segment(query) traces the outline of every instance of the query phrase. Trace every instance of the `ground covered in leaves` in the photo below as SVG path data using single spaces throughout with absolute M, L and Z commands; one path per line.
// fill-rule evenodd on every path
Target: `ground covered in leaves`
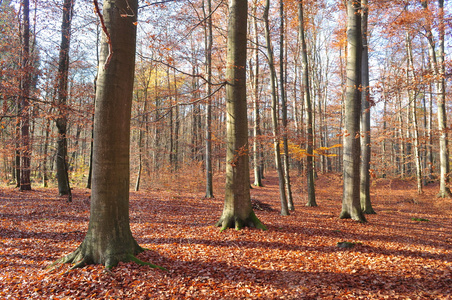
M 222 231 L 212 226 L 221 214 L 223 195 L 220 181 L 216 184 L 216 199 L 203 199 L 202 185 L 192 186 L 186 178 L 175 179 L 165 186 L 131 193 L 131 229 L 139 244 L 150 250 L 139 255 L 140 259 L 165 267 L 168 271 L 158 270 L 132 263 L 122 263 L 111 271 L 107 271 L 101 266 L 90 266 L 69 271 L 70 265 L 64 265 L 50 272 L 44 269 L 58 258 L 75 250 L 84 238 L 89 218 L 89 190 L 74 189 L 74 203 L 67 203 L 57 195 L 56 189 L 40 189 L 21 193 L 11 188 L 0 188 L 0 299 L 385 299 L 452 299 L 452 199 L 436 199 L 437 185 L 426 186 L 424 195 L 417 196 L 414 182 L 388 179 L 375 179 L 371 187 L 373 205 L 378 214 L 368 216 L 368 224 L 338 219 L 341 207 L 341 180 L 339 175 L 322 175 L 317 182 L 317 201 L 320 207 L 305 207 L 305 183 L 294 180 L 294 198 L 296 210 L 288 217 L 279 216 L 279 201 L 275 177 L 269 176 L 264 181 L 265 186 L 251 190 L 254 203 L 263 204 L 256 214 L 267 227 L 267 231 L 251 229 Z

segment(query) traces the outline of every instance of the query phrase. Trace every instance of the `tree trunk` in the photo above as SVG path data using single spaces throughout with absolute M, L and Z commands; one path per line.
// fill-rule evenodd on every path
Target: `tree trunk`
M 361 73 L 362 79 L 361 101 L 362 105 L 361 122 L 361 154 L 360 177 L 360 196 L 361 208 L 365 214 L 376 214 L 371 204 L 370 193 L 370 172 L 371 150 L 371 138 L 370 115 L 370 111 L 371 107 L 370 102 L 369 66 L 368 53 L 368 19 L 368 0 L 361 0 L 362 9 L 361 16 L 362 51 L 362 69 Z
M 289 158 L 288 137 L 288 133 L 287 104 L 285 92 L 285 87 L 284 54 L 284 0 L 280 0 L 280 62 L 280 93 L 281 97 L 282 119 L 283 134 L 284 166 L 283 164 L 284 172 L 284 179 L 285 183 L 288 209 L 292 211 L 294 210 L 293 198 L 292 196 L 290 176 L 290 163 Z
M 89 264 L 103 264 L 109 269 L 121 261 L 138 261 L 134 256 L 143 251 L 132 236 L 129 224 L 129 185 L 130 181 L 129 166 L 130 124 L 134 74 L 136 36 L 137 0 L 106 0 L 103 5 L 103 16 L 105 24 L 97 84 L 94 131 L 93 172 L 91 205 L 89 226 L 85 239 L 75 252 L 58 261 L 62 263 L 71 262 L 77 264 L 73 267 L 79 267 Z
M 31 73 L 30 50 L 30 32 L 29 9 L 29 0 L 22 0 L 23 10 L 23 47 L 22 60 L 23 72 L 21 80 L 22 81 L 20 103 L 20 139 L 21 143 L 20 152 L 20 191 L 31 190 L 31 181 L 30 177 L 31 157 L 30 132 L 29 133 L 30 121 L 30 106 L 29 99 L 30 93 Z
M 302 79 L 304 91 L 304 98 L 306 113 L 306 131 L 307 141 L 306 162 L 307 182 L 308 200 L 305 206 L 317 207 L 315 192 L 315 179 L 313 159 L 314 158 L 313 149 L 314 142 L 312 105 L 310 89 L 309 71 L 306 40 L 305 35 L 304 16 L 303 1 L 301 0 L 298 3 L 299 25 L 299 37 L 301 46 L 302 64 L 302 73 L 303 71 Z
M 276 73 L 274 64 L 272 43 L 270 38 L 269 19 L 268 19 L 270 4 L 270 0 L 266 0 L 266 4 L 263 17 L 265 24 L 265 34 L 268 60 L 270 71 L 271 93 L 272 105 L 271 103 L 272 111 L 273 137 L 274 142 L 274 146 L 275 162 L 279 180 L 279 185 L 281 208 L 281 215 L 285 216 L 289 214 L 285 188 L 285 182 L 282 164 L 281 162 L 280 145 L 278 126 L 278 104 L 276 86 Z
M 71 25 L 73 12 L 73 8 L 75 0 L 64 0 L 63 7 L 62 36 L 59 56 L 58 77 L 58 101 L 59 115 L 56 121 L 56 125 L 58 130 L 57 151 L 56 162 L 58 187 L 59 195 L 68 195 L 68 201 L 71 202 L 72 198 L 68 172 L 67 149 L 67 118 L 68 112 L 67 108 L 68 90 L 69 53 L 70 49 L 71 29 Z
M 254 118 L 254 125 L 253 129 L 254 137 L 253 145 L 254 161 L 254 185 L 261 187 L 263 186 L 262 181 L 263 163 L 262 152 L 262 145 L 259 139 L 260 139 L 261 134 L 259 95 L 259 78 L 260 74 L 259 55 L 259 37 L 257 23 L 257 18 L 256 14 L 257 10 L 257 1 L 254 1 L 253 6 L 253 15 L 254 41 L 254 58 L 255 62 L 253 87 L 254 103 L 254 108 L 253 112 Z
M 207 85 L 207 93 L 208 97 L 206 105 L 206 155 L 205 159 L 206 175 L 206 193 L 205 198 L 213 198 L 213 179 L 212 156 L 212 97 L 210 96 L 212 92 L 211 79 L 212 81 L 212 49 L 213 43 L 212 20 L 211 16 L 212 12 L 211 4 L 211 0 L 207 0 L 207 21 L 206 44 L 206 61 Z
M 443 198 L 448 197 L 452 197 L 452 193 L 448 187 L 450 172 L 448 141 L 447 122 L 446 99 L 445 61 L 445 26 L 446 26 L 444 18 L 444 0 L 438 0 L 439 10 L 440 10 L 439 33 L 439 45 L 437 53 L 438 57 L 437 62 L 438 71 L 437 94 L 437 100 L 438 128 L 440 135 L 439 142 L 440 140 L 440 190 L 437 196 Z
M 250 196 L 250 178 L 249 174 L 247 104 L 246 99 L 246 72 L 247 38 L 247 0 L 229 0 L 229 7 L 228 33 L 227 52 L 227 63 L 226 76 L 228 83 L 226 87 L 227 135 L 226 166 L 226 180 L 224 208 L 220 219 L 215 225 L 220 226 L 222 231 L 228 228 L 235 228 L 238 230 L 245 226 L 255 227 L 265 229 L 265 227 L 256 216 L 252 208 Z
M 347 0 L 347 73 L 345 105 L 345 129 L 343 141 L 343 148 L 344 152 L 343 157 L 343 189 L 342 210 L 340 214 L 341 219 L 348 218 L 365 223 L 366 220 L 361 208 L 360 201 L 360 134 L 361 94 L 360 90 L 361 82 L 361 57 L 362 47 L 360 3 L 353 0 Z
M 413 52 L 412 50 L 411 39 L 407 30 L 406 35 L 407 64 L 407 76 L 409 105 L 412 118 L 412 126 L 408 126 L 413 129 L 414 155 L 416 170 L 417 188 L 418 194 L 423 194 L 422 185 L 422 171 L 420 157 L 418 125 L 417 118 L 416 105 L 417 91 L 415 74 L 414 69 Z

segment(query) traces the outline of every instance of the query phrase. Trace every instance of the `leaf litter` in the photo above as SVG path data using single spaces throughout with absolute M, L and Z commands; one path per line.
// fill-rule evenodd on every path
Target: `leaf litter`
M 436 199 L 437 185 L 426 186 L 424 195 L 417 195 L 412 181 L 377 179 L 372 183 L 372 204 L 378 215 L 368 215 L 368 224 L 338 219 L 341 207 L 341 181 L 338 175 L 321 175 L 317 183 L 317 201 L 320 207 L 306 207 L 305 184 L 302 179 L 294 178 L 294 193 L 295 211 L 289 216 L 280 216 L 277 180 L 273 173 L 264 180 L 264 187 L 256 187 L 251 190 L 252 203 L 267 208 L 255 212 L 269 229 L 264 231 L 249 228 L 221 232 L 213 225 L 220 216 L 223 203 L 221 177 L 216 184 L 216 199 L 204 199 L 203 194 L 175 186 L 130 193 L 130 219 L 132 231 L 139 244 L 149 250 L 137 256 L 142 260 L 165 267 L 167 272 L 131 263 L 121 263 L 110 272 L 98 265 L 72 270 L 68 264 L 49 272 L 44 268 L 59 258 L 75 250 L 84 238 L 89 218 L 89 189 L 74 189 L 74 203 L 69 204 L 57 195 L 56 189 L 36 189 L 30 192 L 22 192 L 9 188 L 0 188 L 0 299 L 7 299 L 383 299 L 450 299 L 452 294 L 452 199 Z M 344 242 L 353 244 L 353 247 L 337 247 Z M 428 222 L 417 222 L 413 219 L 428 219 Z

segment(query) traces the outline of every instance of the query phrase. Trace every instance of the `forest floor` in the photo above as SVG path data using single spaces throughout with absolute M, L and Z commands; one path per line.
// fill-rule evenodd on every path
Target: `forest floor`
M 290 216 L 280 217 L 277 181 L 274 175 L 264 180 L 265 187 L 251 189 L 252 199 L 271 205 L 273 211 L 256 211 L 257 216 L 268 227 L 267 231 L 252 229 L 218 231 L 213 225 L 221 214 L 223 202 L 222 178 L 217 179 L 214 199 L 204 199 L 202 183 L 193 183 L 193 173 L 139 192 L 131 192 L 131 226 L 133 234 L 141 246 L 151 249 L 137 256 L 142 260 L 166 267 L 168 272 L 132 263 L 121 263 L 110 272 L 99 266 L 90 266 L 69 271 L 70 265 L 64 265 L 52 271 L 44 269 L 57 259 L 75 250 L 84 238 L 89 218 L 89 190 L 74 188 L 74 202 L 68 204 L 63 197 L 58 197 L 56 189 L 37 188 L 30 192 L 19 192 L 12 188 L 0 187 L 0 299 L 452 299 L 452 199 L 436 199 L 437 185 L 426 186 L 423 195 L 417 195 L 414 181 L 374 179 L 371 189 L 373 206 L 378 214 L 366 216 L 369 222 L 365 224 L 337 219 L 341 209 L 342 182 L 339 175 L 321 175 L 316 186 L 318 207 L 306 207 L 305 184 L 294 175 L 293 189 L 295 209 Z M 355 243 L 353 248 L 340 248 L 337 244 L 344 241 Z

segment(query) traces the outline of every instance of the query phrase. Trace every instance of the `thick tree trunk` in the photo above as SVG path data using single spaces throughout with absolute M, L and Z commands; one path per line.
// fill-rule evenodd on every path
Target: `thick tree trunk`
M 369 66 L 368 53 L 368 28 L 367 24 L 368 16 L 368 0 L 362 0 L 361 3 L 362 7 L 361 20 L 362 48 L 362 69 L 361 73 L 362 79 L 361 101 L 362 105 L 361 122 L 361 154 L 360 177 L 360 196 L 361 208 L 365 214 L 376 214 L 371 204 L 370 193 L 370 172 L 371 150 L 371 138 L 370 115 L 370 111 L 371 107 L 370 102 Z
M 366 220 L 361 208 L 360 201 L 360 131 L 361 97 L 360 87 L 361 85 L 361 58 L 362 46 L 360 6 L 360 2 L 352 0 L 347 0 L 347 73 L 345 105 L 345 129 L 343 141 L 343 147 L 344 151 L 343 158 L 343 189 L 342 210 L 340 214 L 340 218 L 350 218 L 357 221 L 365 222 Z
M 273 53 L 273 49 L 270 37 L 269 21 L 268 16 L 269 16 L 270 0 L 266 0 L 266 3 L 263 17 L 265 24 L 265 34 L 267 50 L 267 54 L 268 58 L 270 71 L 271 93 L 272 105 L 271 103 L 272 113 L 273 136 L 275 163 L 278 175 L 281 207 L 281 216 L 289 215 L 285 186 L 285 182 L 283 168 L 281 160 L 280 141 L 279 137 L 278 122 L 278 106 L 276 82 L 276 73 L 274 64 Z
M 216 225 L 221 227 L 221 230 L 232 228 L 240 229 L 244 226 L 255 227 L 265 229 L 264 225 L 261 223 L 254 213 L 252 208 L 250 196 L 249 156 L 246 90 L 247 21 L 247 0 L 229 0 L 229 7 L 228 33 L 227 52 L 227 64 L 226 75 L 228 82 L 226 87 L 227 135 L 226 166 L 226 179 L 224 209 L 220 218 Z
M 56 121 L 56 125 L 58 130 L 57 153 L 56 160 L 57 172 L 58 190 L 60 195 L 68 195 L 68 201 L 71 202 L 72 198 L 71 190 L 69 180 L 67 154 L 67 120 L 68 112 L 67 108 L 68 90 L 69 53 L 70 49 L 71 27 L 73 8 L 75 0 L 64 0 L 63 7 L 62 36 L 59 55 L 58 78 L 58 101 L 59 115 Z
M 137 261 L 135 255 L 143 251 L 132 236 L 129 224 L 129 185 L 130 181 L 129 170 L 130 121 L 134 75 L 136 34 L 137 0 L 108 0 L 103 3 L 103 16 L 106 28 L 103 37 L 97 85 L 94 131 L 94 145 L 92 193 L 89 227 L 85 239 L 76 251 L 59 261 L 63 263 L 68 262 L 76 263 L 75 267 L 83 266 L 87 264 L 102 264 L 109 268 L 116 265 L 120 261 Z
M 307 48 L 305 36 L 304 16 L 303 1 L 301 0 L 298 3 L 299 27 L 299 38 L 301 46 L 302 64 L 302 80 L 304 91 L 304 98 L 306 113 L 306 123 L 307 151 L 306 162 L 307 182 L 308 200 L 305 206 L 317 207 L 315 192 L 315 183 L 314 164 L 313 160 L 314 156 L 313 151 L 314 140 L 313 125 L 313 110 L 310 91 L 309 68 L 308 63 Z
M 448 186 L 449 180 L 449 160 L 448 147 L 447 124 L 445 97 L 446 88 L 444 74 L 445 76 L 444 53 L 445 26 L 444 17 L 444 0 L 438 0 L 440 16 L 439 25 L 439 45 L 437 51 L 435 51 L 435 44 L 430 23 L 426 23 L 426 37 L 428 41 L 431 69 L 436 79 L 436 85 L 437 113 L 439 137 L 440 176 L 440 189 L 437 196 L 442 198 L 447 197 L 452 197 L 452 194 Z M 422 4 L 427 15 L 430 14 L 427 1 L 421 1 Z

